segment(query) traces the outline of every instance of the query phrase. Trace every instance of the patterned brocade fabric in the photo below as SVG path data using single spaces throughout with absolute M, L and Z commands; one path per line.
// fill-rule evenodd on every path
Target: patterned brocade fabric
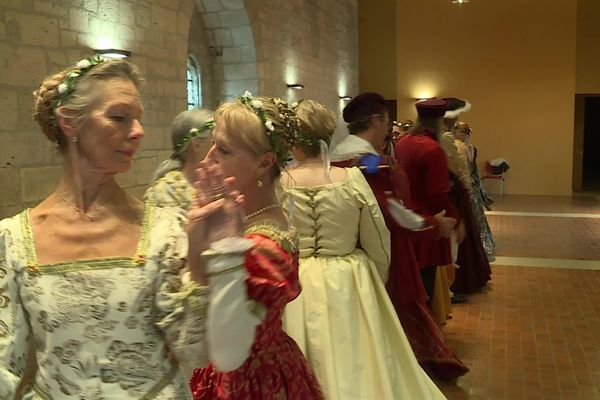
M 190 207 L 191 203 L 195 197 L 195 189 L 189 183 L 181 171 L 176 170 L 169 172 L 159 179 L 154 182 L 147 190 L 144 197 L 145 201 L 158 207 L 179 207 L 186 210 Z
M 447 155 L 449 171 L 458 177 L 463 186 L 470 192 L 472 184 L 470 175 L 470 171 L 468 167 L 468 162 L 462 149 L 458 147 L 453 135 L 449 132 L 444 132 L 439 139 L 439 144 Z
M 194 283 L 182 283 L 180 275 L 187 252 L 187 239 L 183 228 L 184 220 L 176 211 L 168 209 L 156 209 L 148 205 L 136 254 L 132 257 L 116 257 L 72 261 L 46 265 L 38 264 L 28 211 L 0 222 L 0 399 L 12 398 L 24 371 L 27 335 L 32 334 L 36 344 L 37 369 L 33 385 L 25 390 L 23 399 L 99 399 L 117 398 L 140 399 L 190 399 L 191 395 L 186 380 L 171 358 L 184 362 L 206 363 L 207 355 L 204 340 L 204 326 L 207 304 L 207 289 Z M 167 347 L 174 358 L 166 355 Z

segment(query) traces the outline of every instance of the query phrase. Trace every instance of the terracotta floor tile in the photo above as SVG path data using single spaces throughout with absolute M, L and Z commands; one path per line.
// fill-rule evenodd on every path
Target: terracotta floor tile
M 508 400 L 600 400 L 600 271 L 584 270 L 511 267 L 494 265 L 492 281 L 487 289 L 470 296 L 467 303 L 454 306 L 453 317 L 444 328 L 450 346 L 454 348 L 471 369 L 470 373 L 454 382 L 439 384 L 449 400 L 469 399 Z M 498 244 L 499 255 L 600 260 L 600 219 L 494 216 L 489 219 Z M 589 213 L 600 214 L 600 201 L 594 197 L 555 198 L 515 196 L 507 196 L 496 203 L 496 210 L 540 212 Z

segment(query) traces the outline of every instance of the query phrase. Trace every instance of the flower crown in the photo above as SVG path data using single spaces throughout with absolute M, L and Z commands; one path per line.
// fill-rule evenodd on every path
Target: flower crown
M 66 103 L 75 90 L 79 79 L 86 74 L 95 66 L 108 60 L 100 55 L 96 55 L 92 57 L 80 60 L 72 70 L 68 74 L 65 80 L 57 86 L 57 91 L 59 95 L 57 99 L 53 101 L 52 106 L 53 111 Z M 56 118 L 54 111 L 50 117 L 53 125 L 57 126 Z
M 299 123 L 296 114 L 286 101 L 279 98 L 269 98 L 276 106 L 280 121 L 276 123 L 272 120 L 268 118 L 267 113 L 264 109 L 262 101 L 254 98 L 250 92 L 246 91 L 243 96 L 238 97 L 237 101 L 248 106 L 260 119 L 264 126 L 266 134 L 268 135 L 272 150 L 275 154 L 277 159 L 277 168 L 284 166 L 290 155 L 291 148 L 298 140 Z
M 186 146 L 189 141 L 194 138 L 202 136 L 202 133 L 208 130 L 212 130 L 214 128 L 215 124 L 213 120 L 210 120 L 205 123 L 199 127 L 195 127 L 191 129 L 181 138 L 177 142 L 174 146 L 173 156 L 179 154 Z
M 325 141 L 328 146 L 330 140 L 324 140 L 319 138 L 311 137 L 307 136 L 300 128 L 297 135 L 297 142 L 303 145 L 311 147 L 316 147 L 321 145 L 321 141 Z M 299 106 L 305 99 L 301 99 L 291 104 L 291 106 L 295 113 L 296 113 Z

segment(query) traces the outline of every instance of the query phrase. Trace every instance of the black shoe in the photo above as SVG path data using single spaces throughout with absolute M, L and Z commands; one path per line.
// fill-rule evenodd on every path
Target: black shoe
M 452 297 L 451 298 L 451 303 L 454 304 L 458 304 L 465 303 L 467 300 L 467 296 L 463 294 L 453 293 Z

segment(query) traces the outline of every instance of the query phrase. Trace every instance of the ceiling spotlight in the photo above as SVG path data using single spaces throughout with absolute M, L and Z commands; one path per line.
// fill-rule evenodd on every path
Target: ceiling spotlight
M 128 58 L 132 56 L 132 52 L 131 51 L 115 49 L 97 49 L 96 48 L 95 53 L 107 58 L 117 59 Z
M 287 87 L 290 89 L 300 90 L 304 88 L 304 85 L 296 83 L 294 84 L 287 84 Z
M 346 101 L 350 101 L 352 98 L 352 97 L 347 95 L 345 96 L 339 96 L 340 100 Z

